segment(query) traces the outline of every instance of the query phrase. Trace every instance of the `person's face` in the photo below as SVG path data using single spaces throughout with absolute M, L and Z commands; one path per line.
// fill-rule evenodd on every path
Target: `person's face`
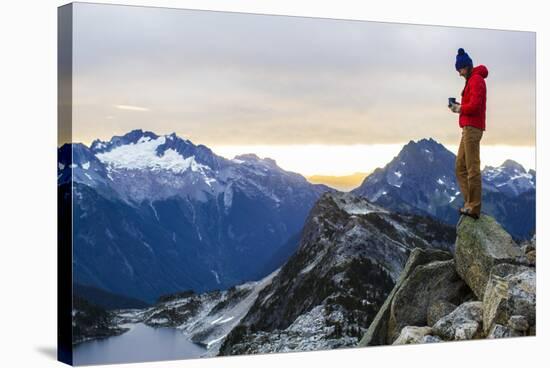
M 461 67 L 458 71 L 459 75 L 462 77 L 467 78 L 468 72 L 468 68 L 466 67 L 462 68 Z

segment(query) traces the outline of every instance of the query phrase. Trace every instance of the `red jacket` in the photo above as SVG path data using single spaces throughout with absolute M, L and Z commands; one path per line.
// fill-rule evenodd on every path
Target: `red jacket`
M 480 129 L 485 130 L 486 110 L 486 88 L 485 79 L 488 75 L 488 70 L 483 64 L 478 66 L 474 67 L 470 76 L 467 80 L 464 88 L 462 92 L 461 109 L 459 116 L 459 125 L 462 129 L 465 126 L 472 126 Z

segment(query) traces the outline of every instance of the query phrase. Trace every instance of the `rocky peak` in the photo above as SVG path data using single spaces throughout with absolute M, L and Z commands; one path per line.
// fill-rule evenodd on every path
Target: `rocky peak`
M 262 159 L 257 155 L 253 153 L 246 153 L 248 154 L 244 154 L 236 155 L 233 160 L 237 161 L 241 161 L 253 164 L 267 165 L 273 168 L 278 168 L 277 164 L 275 160 L 267 157 Z
M 519 173 L 525 173 L 525 170 L 523 166 L 514 160 L 509 159 L 505 161 L 504 161 L 502 165 L 501 166 L 507 169 L 512 171 L 516 171 Z
M 154 133 L 150 131 L 144 131 L 141 129 L 135 129 L 121 136 L 114 136 L 108 141 L 104 141 L 97 139 L 91 143 L 90 148 L 94 153 L 98 153 L 107 151 L 115 147 L 128 144 L 140 142 L 138 141 L 143 140 L 154 140 L 160 137 Z
M 478 298 L 482 299 L 485 291 L 485 287 L 490 276 L 493 266 L 502 263 L 515 263 L 521 254 L 520 248 L 514 241 L 510 235 L 490 216 L 482 215 L 478 221 L 470 217 L 461 217 L 457 229 L 457 237 L 455 247 L 456 251 L 455 256 L 457 271 L 462 278 L 468 283 Z
M 382 304 L 402 270 L 409 252 L 415 247 L 426 249 L 440 247 L 450 251 L 454 233 L 451 228 L 423 217 L 395 214 L 350 193 L 333 192 L 323 194 L 311 210 L 301 233 L 298 249 L 282 268 L 271 284 L 261 291 L 247 315 L 241 320 L 240 325 L 228 336 L 220 353 L 226 355 L 277 350 L 281 341 L 298 341 L 305 346 L 322 347 L 355 346 Z M 451 252 L 435 251 L 443 254 L 447 260 L 452 260 Z M 320 323 L 326 329 L 317 331 Z M 316 331 L 313 336 L 307 331 Z
M 412 252 L 397 283 L 360 342 L 359 346 L 420 343 L 457 340 L 534 335 L 536 330 L 536 304 L 535 237 L 519 247 L 508 233 L 491 217 L 483 215 L 477 220 L 463 216 L 458 223 L 454 257 L 444 262 L 437 254 L 418 250 Z

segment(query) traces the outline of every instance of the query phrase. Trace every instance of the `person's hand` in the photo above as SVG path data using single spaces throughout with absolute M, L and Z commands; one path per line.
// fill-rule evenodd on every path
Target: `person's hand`
M 460 113 L 461 111 L 461 105 L 457 103 L 453 104 L 452 104 L 450 108 L 454 113 Z

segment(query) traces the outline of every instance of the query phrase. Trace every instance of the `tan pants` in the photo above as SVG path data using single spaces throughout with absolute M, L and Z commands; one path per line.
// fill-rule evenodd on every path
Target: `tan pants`
M 464 200 L 464 208 L 470 209 L 471 213 L 479 215 L 481 210 L 481 198 L 482 184 L 480 166 L 480 141 L 483 134 L 483 130 L 470 126 L 465 126 L 462 131 L 462 135 L 456 159 L 455 171 L 457 180 Z

